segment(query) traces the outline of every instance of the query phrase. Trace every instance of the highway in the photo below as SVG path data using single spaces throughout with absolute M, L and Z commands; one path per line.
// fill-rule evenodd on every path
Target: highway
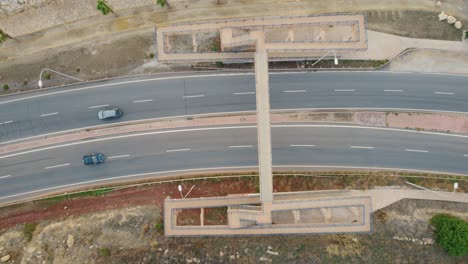
M 136 175 L 125 179 L 136 179 L 143 176 L 138 174 L 176 170 L 257 165 L 256 126 L 235 126 L 233 127 L 212 127 L 129 135 L 117 138 L 103 138 L 55 147 L 51 149 L 9 157 L 0 157 L 0 167 L 2 171 L 0 177 L 0 203 L 25 197 L 30 192 L 63 187 L 96 180 L 111 181 L 121 176 Z M 427 170 L 464 174 L 468 174 L 468 136 L 452 135 L 443 135 L 435 133 L 423 133 L 400 130 L 366 128 L 360 127 L 332 125 L 275 125 L 272 129 L 273 164 L 303 167 L 301 165 L 376 167 Z M 95 166 L 84 166 L 81 159 L 83 155 L 94 152 L 103 152 L 108 160 L 103 164 Z
M 254 75 L 242 73 L 233 74 L 193 73 L 189 75 L 170 75 L 145 79 L 127 79 L 101 82 L 96 84 L 82 85 L 10 96 L 0 97 L 0 142 L 4 143 L 10 141 L 37 135 L 78 128 L 106 124 L 97 119 L 97 112 L 108 106 L 118 106 L 124 111 L 124 117 L 116 122 L 153 118 L 206 113 L 255 110 L 255 98 Z M 318 72 L 314 73 L 278 73 L 270 75 L 271 109 L 324 108 L 401 108 L 468 112 L 468 77 L 440 75 L 370 72 Z

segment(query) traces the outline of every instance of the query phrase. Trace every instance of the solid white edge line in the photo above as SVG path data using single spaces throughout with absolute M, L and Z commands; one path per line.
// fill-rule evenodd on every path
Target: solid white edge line
M 414 112 L 435 113 L 465 114 L 467 114 L 468 112 L 451 111 L 441 110 L 421 109 L 399 108 L 375 108 L 335 107 L 331 107 L 327 108 L 308 108 L 286 109 L 272 109 L 271 112 L 273 113 L 277 112 L 294 111 L 307 111 L 328 110 L 332 110 L 337 111 L 342 110 L 353 111 L 351 110 L 362 111 L 366 110 L 383 111 L 410 111 Z M 256 113 L 255 109 L 250 111 L 238 111 L 226 112 L 210 113 L 191 115 L 170 116 L 164 117 L 153 118 L 132 120 L 133 121 L 120 122 L 119 125 L 128 125 L 141 122 L 148 121 L 155 121 L 171 119 L 191 117 L 200 117 L 213 116 L 211 115 L 220 116 L 230 114 L 249 114 Z M 107 124 L 103 124 L 105 125 L 100 125 L 84 127 L 60 131 L 49 133 L 33 136 L 2 142 L 0 142 L 0 145 L 8 144 L 16 142 L 21 141 L 42 137 L 48 137 L 52 135 L 69 133 L 71 132 L 84 130 L 89 129 L 95 129 L 110 126 Z
M 107 157 L 107 159 L 115 159 L 129 157 L 131 156 L 127 154 L 126 155 L 122 155 L 112 156 Z
M 239 125 L 241 126 L 213 127 L 194 128 L 188 129 L 182 129 L 162 131 L 156 131 L 131 134 L 115 136 L 103 138 L 99 138 L 83 141 L 75 142 L 52 146 L 41 148 L 0 156 L 0 160 L 1 159 L 47 150 L 77 145 L 93 143 L 94 142 L 105 141 L 124 138 L 128 138 L 141 136 L 161 134 L 188 132 L 201 131 L 214 130 L 237 129 L 257 128 L 257 125 L 249 125 L 245 126 Z M 272 125 L 271 128 L 306 128 L 310 127 L 329 128 L 340 128 L 363 129 L 375 130 L 392 131 L 410 133 L 414 133 L 461 138 L 468 138 L 468 135 L 450 134 L 441 133 L 437 132 L 421 131 L 400 129 L 395 128 L 377 127 L 356 126 L 348 125 L 329 125 L 309 124 L 304 125 Z
M 410 149 L 405 149 L 405 151 L 410 152 L 414 152 L 425 153 L 430 152 L 425 150 Z
M 224 167 L 202 168 L 187 169 L 177 170 L 170 170 L 166 171 L 152 172 L 120 176 L 113 177 L 82 182 L 69 184 L 58 186 L 50 187 L 38 190 L 31 191 L 12 195 L 1 197 L 0 196 L 0 200 L 19 196 L 52 190 L 82 185 L 112 180 L 135 177 L 150 175 L 166 174 L 175 173 L 193 172 L 198 171 L 221 170 L 239 169 L 243 169 L 258 168 L 258 166 L 240 166 L 236 167 Z
M 99 108 L 103 107 L 107 107 L 110 105 L 107 104 L 103 104 L 105 105 L 99 105 L 87 107 L 90 109 Z
M 315 147 L 315 145 L 311 145 L 297 144 L 291 144 L 290 147 Z
M 374 147 L 366 146 L 350 146 L 350 148 L 355 149 L 374 149 Z
M 120 176 L 81 182 L 52 187 L 16 194 L 0 197 L 0 200 L 25 195 L 41 192 L 70 187 L 89 184 L 94 183 L 127 178 L 151 175 L 170 174 L 177 173 L 192 172 L 201 171 L 224 170 L 247 169 L 258 169 L 258 165 L 253 166 L 243 166 L 221 167 L 203 168 L 199 168 L 176 170 L 161 171 L 157 172 L 152 172 Z M 404 171 L 408 172 L 429 173 L 434 173 L 454 175 L 461 176 L 468 176 L 467 174 L 460 174 L 447 172 L 437 171 L 432 171 L 412 169 L 391 168 L 383 167 L 368 167 L 350 166 L 318 165 L 274 165 L 273 168 L 307 168 L 328 169 L 332 168 L 347 169 L 377 170 L 385 170 Z
M 198 98 L 206 96 L 203 94 L 198 94 L 196 95 L 188 95 L 182 97 L 184 98 Z
M 119 82 L 106 84 L 94 85 L 89 86 L 80 88 L 59 91 L 36 95 L 0 102 L 0 105 L 3 104 L 19 101 L 31 99 L 41 97 L 65 93 L 74 92 L 104 87 L 138 83 L 144 82 L 159 81 L 165 80 L 184 79 L 196 78 L 215 77 L 238 76 L 255 75 L 249 72 L 247 73 L 233 73 L 213 74 L 193 75 L 179 76 L 161 77 L 139 80 L 135 80 Z
M 229 148 L 251 148 L 254 146 L 252 145 L 236 145 L 232 146 L 227 147 Z
M 66 164 L 61 164 L 47 167 L 43 168 L 45 169 L 49 169 L 61 167 L 68 166 L 71 164 L 69 163 L 64 163 Z
M 448 92 L 434 92 L 434 94 L 450 95 L 454 95 L 454 93 Z
M 191 75 L 180 76 L 160 77 L 146 79 L 140 80 L 135 80 L 127 81 L 105 84 L 97 85 L 93 85 L 85 87 L 66 90 L 59 91 L 36 95 L 20 98 L 0 102 L 0 105 L 13 102 L 47 96 L 52 95 L 79 91 L 97 88 L 112 86 L 116 86 L 120 85 L 155 81 L 168 80 L 181 79 L 200 78 L 211 77 L 240 76 L 255 75 L 251 72 L 235 73 L 231 73 L 213 74 Z M 338 73 L 345 73 L 360 74 L 364 73 L 377 74 L 412 74 L 416 75 L 420 74 L 431 75 L 443 75 L 450 76 L 463 77 L 468 78 L 468 75 L 462 74 L 438 73 L 405 72 L 405 71 L 400 72 L 390 71 L 367 71 L 365 70 L 361 71 L 357 70 L 355 71 L 341 71 Z M 270 72 L 269 75 L 277 75 L 300 74 L 317 74 L 314 72 L 305 72 L 292 71 L 288 72 Z M 331 74 L 336 74 L 336 71 L 320 71 L 320 73 Z M 77 85 L 83 85 L 78 83 Z
M 187 149 L 176 149 L 166 150 L 167 153 L 174 152 L 179 152 L 188 151 L 192 150 L 189 148 L 185 148 Z
M 306 90 L 286 90 L 281 92 L 285 93 L 304 93 L 308 91 Z
M 256 93 L 254 92 L 236 92 L 238 93 L 233 93 L 233 95 L 252 95 Z
M 0 180 L 1 179 L 7 178 L 12 176 L 10 175 L 6 175 L 4 176 L 0 176 Z
M 336 89 L 333 91 L 338 92 L 353 92 L 356 90 L 354 89 Z
M 45 117 L 54 115 L 58 115 L 60 113 L 56 112 L 52 112 L 54 113 L 49 113 L 40 115 L 40 117 Z
M 137 100 L 132 102 L 135 103 L 140 103 L 147 102 L 151 102 L 154 100 L 152 99 L 145 99 L 143 100 Z

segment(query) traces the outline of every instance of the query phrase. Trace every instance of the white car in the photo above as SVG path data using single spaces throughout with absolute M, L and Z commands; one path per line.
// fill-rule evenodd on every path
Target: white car
M 122 113 L 120 109 L 118 108 L 111 108 L 113 109 L 109 109 L 103 110 L 98 112 L 98 117 L 100 120 L 115 119 L 120 118 L 122 115 Z

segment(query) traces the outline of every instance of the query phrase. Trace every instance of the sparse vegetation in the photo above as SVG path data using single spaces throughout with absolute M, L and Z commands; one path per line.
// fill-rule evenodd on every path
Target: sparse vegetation
M 46 73 L 44 76 L 44 77 L 46 80 L 50 80 L 52 76 L 50 73 Z
M 79 73 L 81 70 L 80 66 L 79 68 L 78 66 L 76 69 L 76 73 L 77 71 Z
M 27 80 L 23 80 L 23 86 L 25 86 L 29 83 L 28 82 Z
M 5 41 L 9 38 L 12 38 L 2 30 L 0 28 L 0 43 L 4 42 Z
M 436 229 L 436 242 L 443 248 L 452 256 L 464 256 L 468 254 L 468 222 L 456 217 L 450 215 L 444 214 L 439 214 L 431 217 L 431 223 Z
M 104 257 L 110 256 L 111 254 L 110 250 L 107 248 L 99 248 L 99 256 Z
M 361 256 L 361 253 L 364 248 L 357 238 L 356 238 L 351 235 L 331 235 L 330 240 L 331 244 L 326 247 L 327 253 L 331 256 L 349 257 L 354 256 Z
M 154 53 L 149 53 L 148 58 L 152 59 L 156 56 L 155 55 Z
M 4 84 L 2 87 L 4 91 L 8 91 L 9 89 L 9 85 L 8 84 Z
M 25 224 L 22 231 L 24 239 L 28 242 L 30 242 L 32 240 L 33 236 L 33 234 L 37 226 L 37 223 L 28 223 L 26 224 Z
M 109 5 L 104 1 L 102 0 L 98 0 L 97 3 L 97 9 L 101 11 L 104 14 L 102 15 L 106 15 L 112 12 L 113 12 Z
M 159 222 L 154 225 L 154 229 L 157 231 L 162 233 L 164 230 L 164 224 L 161 220 L 161 222 Z

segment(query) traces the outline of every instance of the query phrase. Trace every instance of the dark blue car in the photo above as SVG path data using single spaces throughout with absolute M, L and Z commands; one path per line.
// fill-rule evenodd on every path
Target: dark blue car
M 105 162 L 104 161 L 104 155 L 101 153 L 91 153 L 93 154 L 83 156 L 83 159 L 84 165 L 94 165 Z

